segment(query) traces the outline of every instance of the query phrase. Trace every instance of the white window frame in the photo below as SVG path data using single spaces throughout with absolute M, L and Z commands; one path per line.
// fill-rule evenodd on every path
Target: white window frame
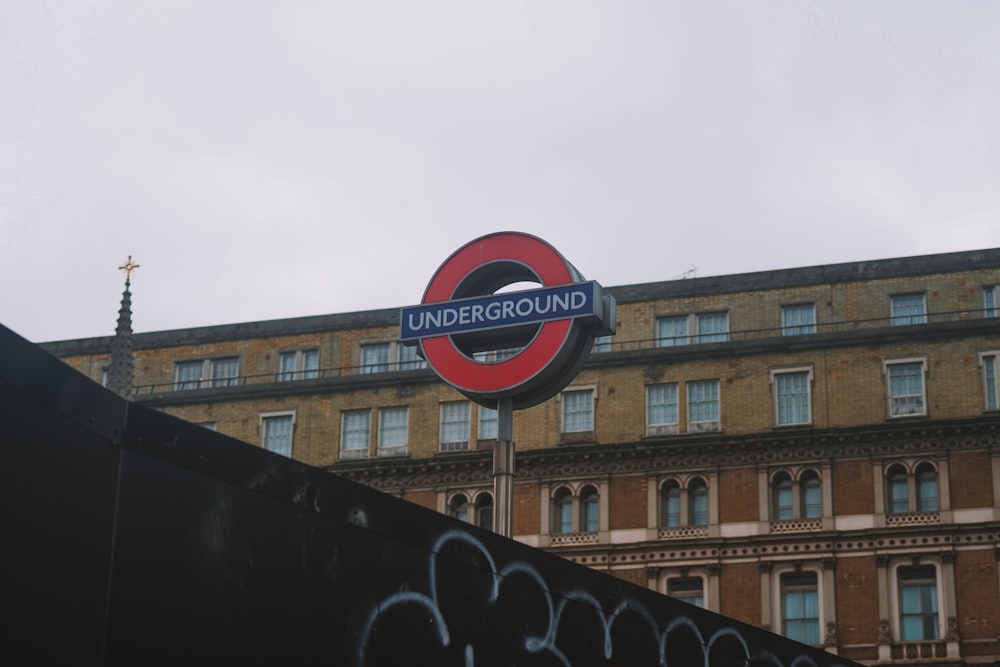
M 914 563 L 911 558 L 895 559 L 889 563 L 890 592 L 889 598 L 890 606 L 890 615 L 892 626 L 892 636 L 896 638 L 896 643 L 907 644 L 905 643 L 937 642 L 944 641 L 946 629 L 945 624 L 945 602 L 943 582 L 943 565 L 940 559 L 936 556 L 921 554 L 919 563 Z M 910 639 L 903 639 L 902 606 L 899 571 L 908 569 L 925 568 L 934 568 L 935 576 L 936 614 L 937 618 L 936 637 L 932 638 Z
M 917 513 L 937 513 L 943 510 L 946 494 L 943 477 L 942 462 L 931 459 L 917 459 L 913 460 L 894 460 L 886 462 L 882 471 L 882 481 L 885 500 L 884 510 L 887 515 L 897 515 Z M 922 469 L 929 467 L 934 471 L 935 493 L 935 507 L 931 508 L 923 506 L 928 497 L 921 493 L 921 486 L 920 474 Z M 906 503 L 906 508 L 894 508 L 893 484 L 890 472 L 899 469 L 905 475 Z
M 498 436 L 498 410 L 495 408 L 489 408 L 482 406 L 478 406 L 477 425 L 477 439 L 482 440 L 496 440 Z
M 260 413 L 258 425 L 261 441 L 261 447 L 269 451 L 291 458 L 294 441 L 296 414 L 294 410 L 292 411 L 280 411 Z M 269 446 L 268 439 L 268 424 L 277 423 L 279 420 L 283 422 L 287 420 L 289 428 L 287 447 L 275 448 Z
M 927 393 L 927 361 L 926 357 L 883 360 L 883 374 L 885 378 L 885 383 L 887 403 L 887 414 L 889 419 L 928 416 Z M 897 396 L 893 395 L 892 382 L 892 369 L 907 366 L 915 366 L 919 365 L 921 390 L 920 396 L 920 411 L 906 410 L 901 407 L 896 407 L 896 399 L 901 399 L 897 405 L 905 405 L 904 399 L 912 399 L 918 394 L 901 394 Z
M 1000 285 L 990 285 L 982 287 L 983 293 L 983 318 L 995 318 L 1000 316 Z
M 784 336 L 813 334 L 817 332 L 816 309 L 815 303 L 798 303 L 796 304 L 786 304 L 781 306 L 782 334 Z M 807 308 L 810 315 L 809 322 L 789 322 L 789 315 L 793 313 L 801 313 L 806 311 Z
M 608 520 L 607 490 L 603 484 L 592 480 L 577 482 L 555 482 L 548 490 L 548 505 L 549 535 L 567 535 L 586 534 L 594 536 L 603 531 Z M 585 524 L 583 494 L 588 488 L 593 490 L 597 499 L 592 508 L 596 513 L 596 529 L 590 531 Z M 568 513 L 568 525 L 564 525 L 560 511 L 565 506 Z M 562 498 L 568 498 L 566 504 L 556 501 Z
M 817 609 L 818 615 L 817 624 L 818 642 L 813 646 L 822 646 L 824 639 L 824 630 L 826 622 L 824 610 L 825 606 L 824 573 L 821 564 L 807 563 L 798 568 L 790 563 L 775 566 L 771 573 L 772 603 L 773 617 L 776 622 L 774 632 L 785 637 L 786 611 L 785 607 L 784 588 L 782 581 L 784 575 L 808 574 L 814 575 L 816 581 Z
M 368 407 L 363 409 L 343 410 L 341 414 L 340 445 L 340 459 L 361 459 L 369 457 L 371 442 L 371 411 Z M 365 418 L 365 427 L 364 432 L 366 436 L 364 447 L 358 446 L 346 447 L 348 430 L 347 432 L 348 421 L 351 416 L 356 416 L 361 417 L 363 414 Z M 361 433 L 361 429 L 352 429 L 352 433 L 355 432 Z
M 721 431 L 721 382 L 717 379 L 705 379 L 686 382 L 685 386 L 687 429 L 688 433 L 705 432 L 714 432 Z M 707 420 L 692 420 L 692 406 L 708 402 L 703 401 L 697 402 L 692 401 L 692 391 L 694 387 L 711 383 L 715 384 L 715 419 Z
M 646 435 L 654 436 L 679 433 L 680 407 L 680 394 L 679 383 L 674 382 L 650 384 L 646 386 Z M 668 401 L 654 404 L 652 392 L 659 390 L 665 390 L 673 388 L 673 404 Z M 653 413 L 655 408 L 662 407 L 669 412 L 671 404 L 673 409 L 673 421 L 669 421 L 669 414 L 666 421 L 654 421 Z
M 279 352 L 277 381 L 291 381 L 305 379 L 314 379 L 319 377 L 319 352 L 318 347 L 298 350 Z M 285 364 L 287 359 L 291 359 L 291 369 L 284 369 Z
M 605 353 L 613 351 L 613 336 L 609 335 L 603 335 L 595 337 L 592 350 L 593 353 Z
M 561 391 L 559 400 L 560 408 L 560 429 L 562 434 L 585 433 L 593 432 L 595 430 L 596 408 L 596 386 L 574 386 Z M 583 428 L 579 428 L 575 427 L 571 429 L 567 428 L 567 412 L 572 401 L 568 401 L 566 397 L 581 395 L 588 393 L 590 397 L 589 404 L 589 409 L 582 409 L 573 413 L 574 414 L 586 415 L 586 422 Z
M 388 372 L 412 370 L 426 368 L 426 361 L 419 357 L 417 346 L 409 346 L 397 341 L 369 341 L 360 344 L 359 361 L 359 373 L 364 374 L 375 374 Z M 384 351 L 380 358 L 370 361 L 366 359 L 368 353 L 375 350 Z
M 672 315 L 657 317 L 655 323 L 656 342 L 658 347 L 668 347 L 688 345 L 691 341 L 690 333 L 691 329 L 691 315 L 683 314 L 685 315 Z M 679 335 L 663 336 L 661 331 L 664 325 L 668 322 L 682 324 L 683 334 Z
M 772 391 L 774 406 L 774 415 L 775 423 L 777 427 L 810 425 L 814 422 L 812 418 L 813 402 L 812 396 L 814 381 L 813 367 L 809 366 L 774 369 L 770 370 L 770 383 L 772 387 Z M 798 421 L 782 421 L 782 396 L 779 390 L 782 383 L 781 378 L 793 375 L 797 376 L 806 375 L 806 391 L 805 396 L 806 404 L 805 409 L 807 419 Z
M 708 571 L 702 567 L 688 568 L 664 568 L 658 576 L 658 589 L 665 595 L 703 609 L 709 609 L 709 587 L 710 575 Z M 701 584 L 701 590 L 700 597 L 703 604 L 699 605 L 689 601 L 686 597 L 692 598 L 696 596 L 674 595 L 671 591 L 671 581 L 692 581 L 700 580 Z
M 925 292 L 913 292 L 890 295 L 890 322 L 892 326 L 906 326 L 927 323 L 927 301 Z M 915 309 L 917 299 L 919 299 L 919 313 Z
M 175 390 L 199 389 L 211 387 L 220 387 L 237 386 L 239 382 L 239 376 L 240 361 L 239 356 L 230 355 L 203 359 L 182 360 L 175 362 Z M 194 368 L 201 363 L 201 371 L 197 380 L 193 379 L 181 379 L 181 367 Z M 235 362 L 235 374 L 216 377 L 216 372 L 221 364 L 226 362 Z
M 983 402 L 985 411 L 991 412 L 1000 410 L 1000 351 L 989 351 L 978 354 L 983 381 Z
M 406 456 L 408 452 L 408 423 L 409 411 L 408 406 L 390 406 L 378 408 L 378 433 L 377 438 L 378 456 Z M 403 424 L 401 428 L 397 426 L 387 426 L 386 421 L 389 416 L 393 416 L 403 414 Z M 389 436 L 398 434 L 401 430 L 402 434 L 401 441 L 394 440 L 390 441 Z
M 698 343 L 707 343 L 728 342 L 730 339 L 730 324 L 728 311 L 714 311 L 694 314 Z M 721 316 L 724 326 L 722 330 L 705 331 L 702 326 L 711 318 L 715 318 Z
M 470 449 L 471 428 L 470 430 L 471 416 L 470 401 L 448 401 L 440 403 L 439 412 L 439 448 L 441 452 L 456 451 L 464 451 Z M 464 424 L 464 438 L 445 440 L 447 426 Z M 463 419 L 455 419 L 449 418 L 446 422 L 446 414 L 450 409 L 464 407 Z

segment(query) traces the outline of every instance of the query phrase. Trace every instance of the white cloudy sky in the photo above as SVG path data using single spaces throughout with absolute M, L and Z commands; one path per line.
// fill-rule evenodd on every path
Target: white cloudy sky
M 136 332 L 397 306 L 418 302 L 429 276 L 453 250 L 480 234 L 509 229 L 531 232 L 553 243 L 589 278 L 613 285 L 672 279 L 695 267 L 699 276 L 1000 246 L 1000 3 L 984 0 L 851 2 L 502 0 L 238 1 L 234 0 L 4 0 L 0 5 L 0 323 L 37 342 L 112 334 L 124 277 L 117 268 L 130 253 L 141 265 L 132 282 Z

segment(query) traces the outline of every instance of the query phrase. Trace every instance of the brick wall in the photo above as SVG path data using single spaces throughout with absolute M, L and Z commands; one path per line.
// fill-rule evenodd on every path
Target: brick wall
M 761 618 L 761 589 L 759 569 L 757 562 L 727 564 L 723 567 L 720 574 L 720 613 L 740 621 L 760 626 Z
M 719 475 L 719 517 L 721 522 L 742 522 L 759 520 L 758 489 L 757 471 L 753 468 L 723 469 Z
M 832 489 L 833 509 L 835 515 L 847 515 L 870 514 L 875 511 L 871 460 L 837 460 L 833 462 L 832 469 L 833 485 Z
M 615 476 L 609 483 L 610 529 L 616 529 L 637 528 L 646 527 L 648 522 L 648 512 L 647 507 L 648 499 L 647 490 L 648 478 L 644 475 Z
M 878 608 L 878 586 L 876 566 L 873 557 L 840 557 L 836 564 L 836 612 L 838 620 L 838 639 L 843 644 L 874 644 L 878 638 L 879 617 Z

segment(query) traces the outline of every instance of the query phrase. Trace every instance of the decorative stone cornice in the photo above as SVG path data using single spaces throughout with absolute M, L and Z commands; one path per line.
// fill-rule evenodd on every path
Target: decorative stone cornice
M 707 471 L 730 467 L 755 466 L 824 460 L 940 454 L 958 450 L 1000 448 L 1000 418 L 992 416 L 970 420 L 942 421 L 900 424 L 894 423 L 863 428 L 806 432 L 728 436 L 717 434 L 668 436 L 625 443 L 552 447 L 522 450 L 517 453 L 517 479 L 556 479 L 642 473 L 667 470 Z M 438 487 L 460 484 L 491 483 L 491 454 L 489 450 L 439 454 L 429 458 L 373 459 L 341 462 L 328 467 L 329 471 L 381 489 Z

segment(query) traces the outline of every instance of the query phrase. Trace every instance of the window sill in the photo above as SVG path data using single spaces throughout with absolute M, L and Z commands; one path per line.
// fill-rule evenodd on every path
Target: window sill
M 561 433 L 559 443 L 560 445 L 581 444 L 589 444 L 596 443 L 596 436 L 595 431 L 591 430 L 592 431 L 566 432 Z
M 662 540 L 678 539 L 682 539 L 694 537 L 708 537 L 708 529 L 707 525 L 699 525 L 697 526 L 683 526 L 661 527 L 658 532 L 658 538 Z
M 555 533 L 550 536 L 550 546 L 562 546 L 584 544 L 597 543 L 599 532 L 577 532 L 575 533 Z

